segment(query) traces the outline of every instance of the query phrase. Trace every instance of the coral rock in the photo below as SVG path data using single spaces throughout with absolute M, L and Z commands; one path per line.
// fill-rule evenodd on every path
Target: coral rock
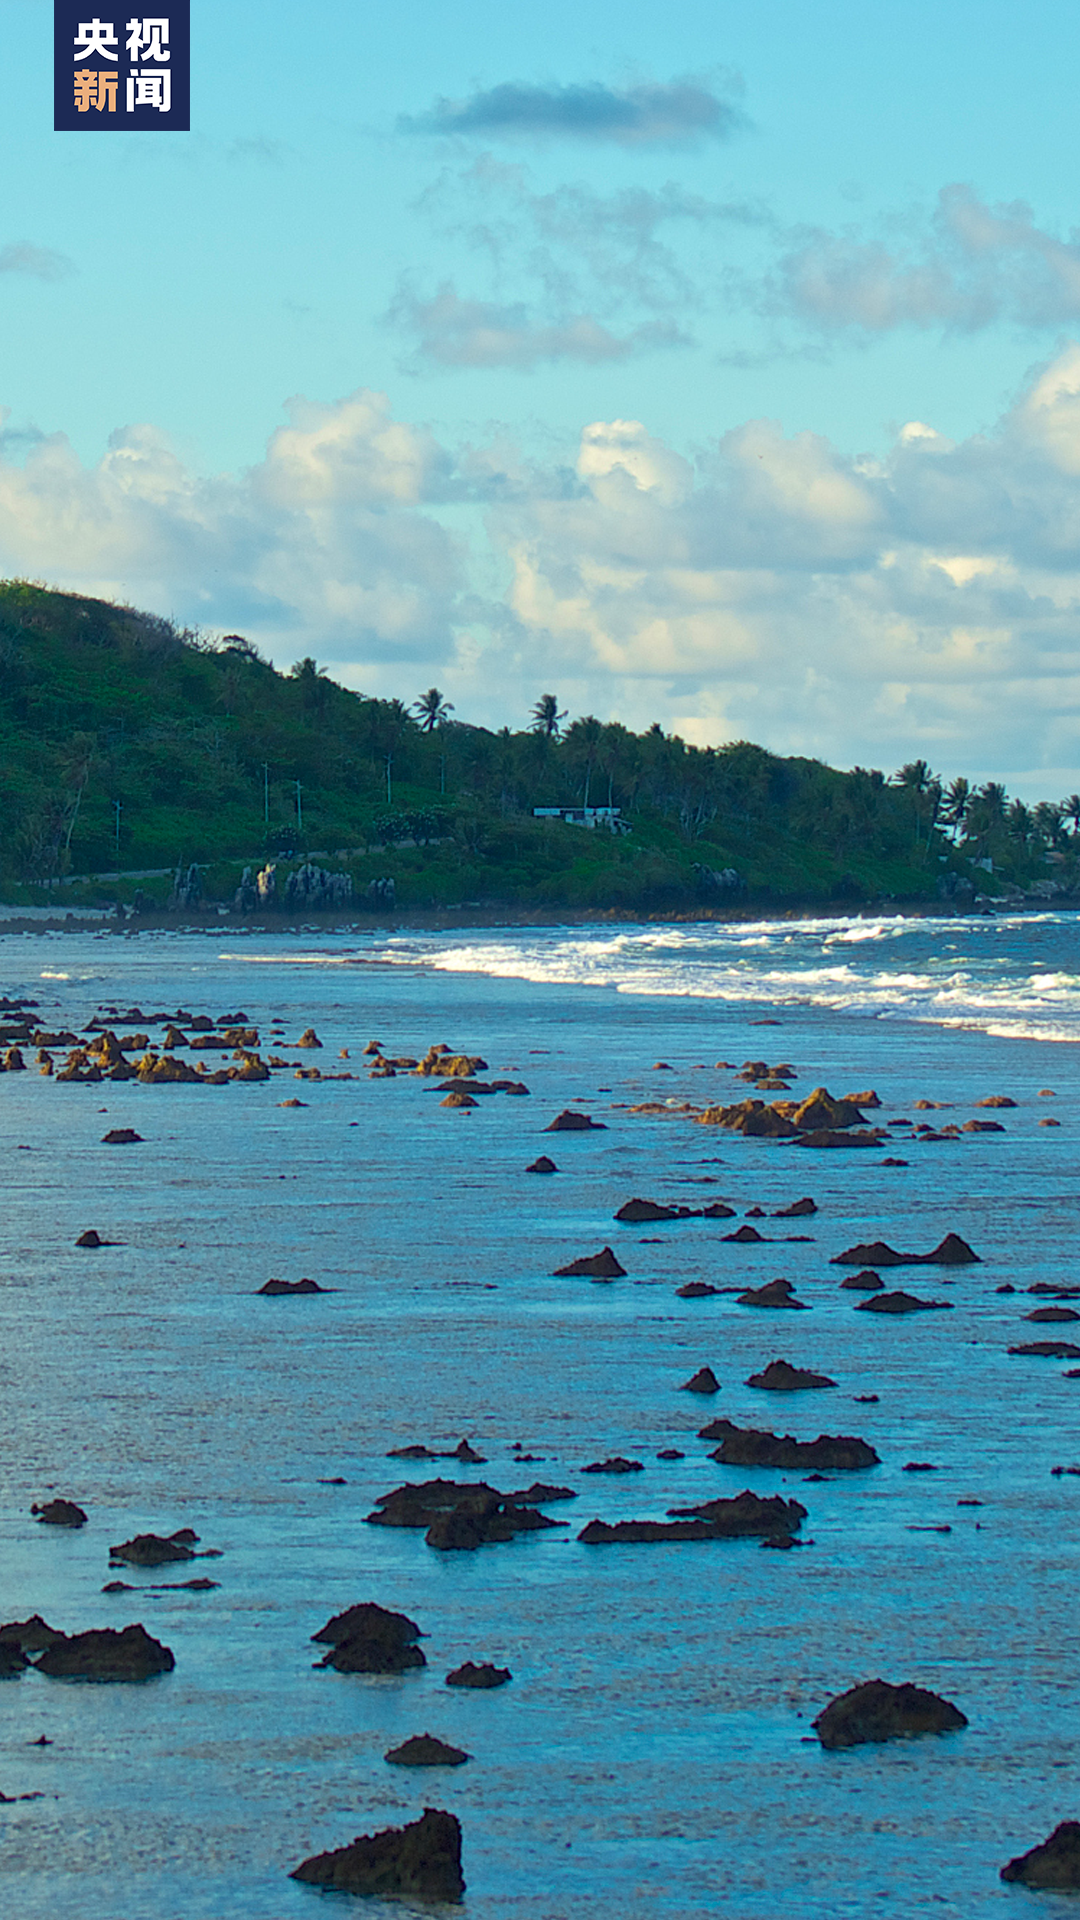
M 966 1717 L 956 1706 L 938 1695 L 909 1684 L 896 1686 L 879 1679 L 855 1687 L 830 1702 L 812 1724 L 824 1748 L 834 1749 L 962 1729 L 968 1724 Z
M 461 1827 L 454 1815 L 427 1807 L 419 1819 L 403 1827 L 392 1827 L 355 1839 L 351 1844 L 307 1859 L 290 1874 L 292 1878 L 338 1892 L 362 1895 L 410 1895 L 424 1900 L 459 1901 L 466 1890 L 461 1868 Z

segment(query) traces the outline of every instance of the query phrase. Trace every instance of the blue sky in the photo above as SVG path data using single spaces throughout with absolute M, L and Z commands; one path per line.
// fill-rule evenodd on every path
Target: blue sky
M 408 697 L 436 681 L 466 719 L 521 725 L 540 690 L 578 711 L 673 727 L 702 742 L 749 735 L 778 750 L 888 767 L 914 755 L 1036 795 L 1080 784 L 1080 234 L 1073 152 L 1078 56 L 1074 17 L 1060 6 L 795 4 L 493 5 L 192 4 L 192 134 L 52 134 L 52 7 L 39 0 L 0 0 L 0 570 L 127 598 L 213 632 L 243 631 L 281 664 L 311 652 L 351 686 Z

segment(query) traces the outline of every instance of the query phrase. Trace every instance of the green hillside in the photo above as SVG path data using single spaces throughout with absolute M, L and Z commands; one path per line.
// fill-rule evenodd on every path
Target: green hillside
M 238 635 L 213 643 L 149 614 L 20 582 L 0 583 L 0 882 L 9 901 L 129 898 L 136 889 L 164 906 L 172 877 L 145 871 L 198 864 L 207 899 L 231 900 L 243 865 L 277 858 L 279 877 L 307 854 L 349 871 L 357 888 L 392 873 L 399 908 L 494 902 L 521 907 L 657 912 L 956 898 L 1049 878 L 1068 890 L 1075 885 L 1078 802 L 1028 810 L 994 787 L 944 793 L 922 761 L 889 778 L 877 771 L 839 772 L 811 759 L 780 758 L 748 743 L 698 750 L 654 727 L 641 735 L 587 716 L 565 725 L 553 695 L 540 695 L 530 725 L 496 733 L 454 720 L 435 691 L 412 704 L 364 697 L 338 686 L 309 659 L 280 674 Z M 535 806 L 582 806 L 617 806 L 633 830 L 624 836 L 533 818 Z M 993 874 L 972 864 L 990 857 Z

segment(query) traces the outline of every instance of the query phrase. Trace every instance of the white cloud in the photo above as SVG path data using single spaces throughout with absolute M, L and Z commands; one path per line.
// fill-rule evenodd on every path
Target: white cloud
M 546 465 L 497 440 L 453 454 L 429 433 L 395 417 L 385 396 L 363 390 L 331 405 L 295 400 L 259 464 L 240 476 L 196 476 L 151 426 L 117 432 L 97 466 L 85 468 L 61 434 L 30 441 L 21 465 L 0 458 L 0 565 L 250 636 L 286 663 L 302 652 L 335 662 L 349 683 L 406 695 L 430 671 L 464 718 L 522 725 L 538 692 L 552 687 L 572 710 L 682 727 L 698 740 L 748 735 L 777 750 L 890 768 L 921 753 L 945 770 L 1080 766 L 1080 345 L 1037 372 L 994 431 L 953 444 L 926 422 L 910 422 L 883 461 L 854 460 L 814 433 L 784 434 L 773 421 L 746 421 L 689 458 L 633 419 L 594 421 Z
M 55 281 L 66 277 L 76 271 L 74 263 L 63 254 L 28 242 L 6 244 L 0 248 L 0 274 L 7 273 L 21 274 L 47 281 Z

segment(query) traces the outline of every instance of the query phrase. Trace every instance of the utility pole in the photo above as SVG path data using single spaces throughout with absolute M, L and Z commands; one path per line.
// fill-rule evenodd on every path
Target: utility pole
M 267 763 L 263 763 L 262 769 L 264 774 L 264 824 L 268 829 L 269 817 L 269 788 L 268 784 L 269 768 Z
M 302 792 L 301 783 L 298 778 L 295 783 L 296 787 L 296 803 L 297 813 L 298 833 L 302 835 L 303 827 L 301 794 Z
M 386 759 L 386 773 L 387 805 L 390 806 L 392 801 L 391 766 L 392 768 L 393 758 L 392 754 L 387 754 Z
M 117 868 L 119 872 L 120 843 L 120 827 L 122 804 L 119 800 L 114 801 L 115 815 L 115 841 Z

